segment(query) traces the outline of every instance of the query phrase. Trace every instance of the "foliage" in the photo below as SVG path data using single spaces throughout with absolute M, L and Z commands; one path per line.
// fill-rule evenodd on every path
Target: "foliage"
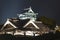
M 56 21 L 50 18 L 44 17 L 46 16 L 41 16 L 41 17 L 37 19 L 40 21 L 41 21 L 46 25 L 48 25 L 48 27 L 54 29 L 54 28 L 56 25 Z
M 59 31 L 60 33 L 60 27 L 59 25 L 57 31 Z

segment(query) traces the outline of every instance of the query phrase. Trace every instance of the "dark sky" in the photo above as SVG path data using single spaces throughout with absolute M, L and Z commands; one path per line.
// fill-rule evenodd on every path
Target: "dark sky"
M 17 17 L 17 14 L 22 12 L 24 8 L 27 8 L 31 6 L 34 11 L 39 13 L 39 16 L 45 16 L 49 18 L 52 18 L 56 20 L 57 24 L 60 24 L 60 4 L 59 0 L 0 0 L 0 25 L 1 23 L 5 23 L 5 22 L 7 18 Z

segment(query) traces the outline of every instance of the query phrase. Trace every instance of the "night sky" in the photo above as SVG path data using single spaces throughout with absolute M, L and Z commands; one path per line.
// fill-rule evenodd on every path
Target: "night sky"
M 60 2 L 57 0 L 0 0 L 0 24 L 6 23 L 4 22 L 8 19 L 7 18 L 17 17 L 17 16 L 18 13 L 22 13 L 24 11 L 22 10 L 31 6 L 34 12 L 40 13 L 39 14 L 38 16 L 45 16 L 49 18 L 51 18 L 55 20 L 56 20 L 57 24 L 59 24 L 60 26 Z

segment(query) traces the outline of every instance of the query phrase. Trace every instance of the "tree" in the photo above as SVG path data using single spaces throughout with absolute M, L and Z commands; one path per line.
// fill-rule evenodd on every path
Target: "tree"
M 56 21 L 50 18 L 44 17 L 46 16 L 41 16 L 41 17 L 36 20 L 38 20 L 43 22 L 43 24 L 47 25 L 49 28 L 54 29 L 54 28 L 56 25 Z

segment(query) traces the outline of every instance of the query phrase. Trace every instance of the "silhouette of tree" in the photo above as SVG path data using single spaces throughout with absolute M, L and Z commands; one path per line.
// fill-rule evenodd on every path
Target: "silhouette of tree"
M 44 17 L 46 16 L 42 16 L 36 20 L 41 21 L 44 23 L 42 24 L 48 25 L 49 28 L 54 29 L 54 28 L 56 25 L 56 21 L 50 18 Z

